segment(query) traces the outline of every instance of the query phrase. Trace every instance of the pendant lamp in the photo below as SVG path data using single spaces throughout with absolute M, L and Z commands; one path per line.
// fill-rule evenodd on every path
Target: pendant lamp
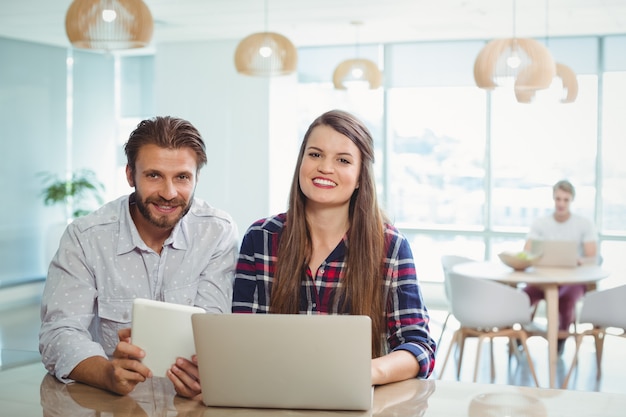
M 576 75 L 572 69 L 562 63 L 556 62 L 555 64 L 556 76 L 561 79 L 564 96 L 560 101 L 563 103 L 571 103 L 576 100 L 578 91 L 578 84 Z M 531 89 L 522 89 L 515 86 L 515 93 L 517 101 L 521 103 L 529 103 L 534 99 L 536 91 Z M 545 44 L 549 46 L 549 9 L 548 0 L 545 1 L 546 29 L 546 37 Z
M 291 74 L 297 69 L 297 50 L 291 41 L 283 35 L 273 32 L 267 31 L 267 23 L 268 13 L 266 0 L 265 3 L 265 21 L 266 31 L 252 34 L 244 38 L 238 45 L 236 49 L 234 59 L 236 68 L 239 73 L 252 76 L 275 76 Z
M 350 84 L 363 83 L 367 83 L 370 89 L 376 89 L 380 87 L 382 83 L 382 75 L 376 64 L 371 60 L 360 58 L 346 60 L 340 63 L 336 68 L 333 75 L 333 82 L 335 89 L 341 89 L 345 90 Z
M 488 89 L 492 89 L 501 85 L 507 80 L 514 80 L 516 91 L 535 90 L 548 88 L 556 74 L 555 62 L 547 48 L 536 40 L 528 38 L 517 38 L 515 32 L 516 19 L 515 14 L 515 0 L 513 0 L 513 38 L 495 39 L 487 43 L 485 47 L 479 52 L 474 65 L 474 76 L 477 87 Z
M 576 100 L 578 91 L 578 84 L 576 75 L 572 69 L 565 65 L 557 62 L 556 64 L 556 77 L 561 78 L 564 93 L 564 97 L 560 101 L 563 103 L 571 103 Z M 528 89 L 519 89 L 515 86 L 515 92 L 516 100 L 521 103 L 530 103 L 535 96 L 536 90 Z
M 66 32 L 69 40 L 74 47 L 87 49 L 106 50 L 128 49 L 145 47 L 149 44 L 152 37 L 154 24 L 150 10 L 142 0 L 74 0 L 67 11 L 65 21 Z
M 357 57 L 343 61 L 335 68 L 333 75 L 333 82 L 335 89 L 346 90 L 349 85 L 362 84 L 367 84 L 370 89 L 376 89 L 380 87 L 382 83 L 382 74 L 377 65 L 373 61 L 359 57 L 358 27 L 363 23 L 358 21 L 350 22 L 357 28 L 357 32 L 355 48 Z
M 571 103 L 576 100 L 578 92 L 578 86 L 577 77 L 574 71 L 569 67 L 564 64 L 556 62 L 556 76 L 560 78 L 562 82 L 562 87 L 565 94 L 561 100 L 561 103 Z M 548 45 L 549 27 L 549 1 L 545 0 L 546 30 L 546 45 Z
M 548 49 L 538 41 L 526 38 L 509 38 L 491 40 L 479 53 L 474 64 L 474 77 L 477 86 L 484 89 L 492 89 L 501 85 L 507 78 L 515 80 L 515 88 L 525 90 L 535 90 L 549 87 L 556 73 L 555 63 Z
M 574 71 L 569 67 L 561 63 L 557 63 L 556 68 L 557 76 L 561 78 L 563 86 L 564 91 L 566 91 L 565 97 L 561 99 L 561 103 L 571 103 L 575 101 L 577 97 L 578 91 L 578 84 L 576 75 Z

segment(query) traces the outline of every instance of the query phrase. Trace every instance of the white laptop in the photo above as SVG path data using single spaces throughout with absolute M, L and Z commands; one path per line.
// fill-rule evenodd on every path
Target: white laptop
M 539 240 L 533 240 L 531 243 L 531 252 L 541 255 L 535 264 L 536 266 L 565 267 L 574 267 L 578 265 L 579 255 L 579 243 L 575 241 L 540 240 Z
M 191 319 L 191 315 L 205 312 L 203 308 L 198 307 L 137 298 L 133 303 L 131 338 L 132 343 L 143 349 L 146 354 L 141 362 L 152 371 L 153 376 L 165 377 L 168 369 L 174 364 L 177 357 L 190 358 L 195 352 Z
M 371 319 L 366 316 L 336 315 L 230 314 L 200 314 L 191 316 L 204 403 L 208 406 L 261 408 L 342 410 L 367 410 L 371 408 L 373 389 L 371 382 Z

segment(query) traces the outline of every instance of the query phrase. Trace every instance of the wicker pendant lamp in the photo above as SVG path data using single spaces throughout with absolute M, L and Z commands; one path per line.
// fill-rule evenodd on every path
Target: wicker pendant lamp
M 283 35 L 273 32 L 267 32 L 268 7 L 267 0 L 265 2 L 265 23 L 266 31 L 252 34 L 244 38 L 238 45 L 236 49 L 234 59 L 236 68 L 239 73 L 252 76 L 273 76 L 286 75 L 294 72 L 297 67 L 297 50 L 291 41 Z
M 571 103 L 576 100 L 578 91 L 578 84 L 576 75 L 572 69 L 565 65 L 557 62 L 556 65 L 556 77 L 561 78 L 564 94 L 561 103 Z M 521 103 L 530 103 L 535 97 L 536 90 L 528 89 L 522 89 L 515 86 L 515 92 L 516 100 Z
M 560 78 L 564 94 L 561 99 L 561 103 L 571 103 L 576 100 L 578 92 L 578 84 L 575 72 L 569 67 L 564 64 L 557 62 L 556 65 L 556 77 Z M 549 1 L 545 0 L 546 30 L 546 45 L 550 44 L 549 43 Z
M 108 50 L 140 48 L 148 45 L 152 37 L 154 24 L 152 16 L 146 4 L 141 0 L 74 0 L 68 9 L 66 14 L 65 25 L 68 38 L 74 47 L 87 49 Z
M 526 38 L 516 38 L 515 33 L 515 0 L 513 0 L 513 38 L 491 40 L 479 53 L 474 64 L 474 76 L 477 87 L 488 89 L 492 89 L 500 85 L 505 78 L 515 80 L 515 90 L 535 90 L 548 88 L 556 74 L 556 68 L 555 63 L 548 49 L 537 40 Z
M 367 83 L 369 89 L 376 89 L 380 87 L 382 83 L 382 74 L 377 65 L 373 61 L 358 57 L 359 53 L 358 27 L 363 23 L 359 21 L 350 22 L 357 28 L 356 42 L 355 46 L 357 58 L 349 59 L 341 62 L 336 68 L 333 74 L 333 82 L 335 89 L 345 90 L 350 85 Z
M 359 58 L 342 61 L 336 68 L 333 75 L 333 82 L 335 89 L 347 89 L 348 85 L 358 83 L 367 83 L 370 89 L 376 89 L 380 87 L 382 83 L 382 75 L 376 64 L 371 60 Z
M 557 76 L 561 78 L 563 86 L 563 90 L 566 91 L 565 97 L 561 99 L 561 103 L 571 103 L 575 101 L 577 97 L 578 91 L 578 84 L 576 75 L 574 71 L 569 67 L 561 63 L 557 63 L 556 68 Z
M 509 78 L 515 79 L 516 88 L 526 90 L 530 89 L 534 90 L 548 88 L 556 74 L 555 62 L 547 48 L 537 41 L 525 38 L 509 38 L 491 40 L 479 53 L 474 64 L 474 76 L 477 87 L 488 89 L 492 89 L 499 86 L 502 79 Z
M 561 63 L 557 62 L 555 64 L 556 76 L 561 79 L 564 96 L 560 99 L 561 103 L 571 103 L 576 100 L 578 91 L 578 84 L 576 75 L 571 68 Z M 517 101 L 521 103 L 530 103 L 535 97 L 536 90 L 518 88 L 516 84 L 515 93 Z M 546 29 L 546 39 L 545 44 L 549 45 L 549 9 L 548 0 L 545 1 Z

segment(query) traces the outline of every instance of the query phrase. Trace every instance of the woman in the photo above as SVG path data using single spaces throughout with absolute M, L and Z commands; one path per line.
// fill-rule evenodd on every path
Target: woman
M 428 324 L 429 318 L 416 277 L 412 254 L 407 240 L 385 218 L 378 205 L 373 174 L 373 140 L 367 128 L 358 120 L 346 112 L 335 110 L 323 114 L 310 125 L 302 143 L 291 187 L 288 212 L 254 222 L 242 240 L 234 287 L 233 313 L 330 314 L 368 315 L 372 320 L 372 384 L 379 385 L 415 377 L 427 378 L 434 368 L 435 343 L 429 334 Z

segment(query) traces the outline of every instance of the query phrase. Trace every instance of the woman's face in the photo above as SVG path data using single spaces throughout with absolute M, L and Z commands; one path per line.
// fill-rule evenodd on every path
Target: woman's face
M 361 153 L 358 147 L 346 136 L 325 125 L 321 125 L 314 128 L 309 135 L 299 173 L 300 188 L 308 200 L 306 205 L 310 207 L 316 205 L 327 207 L 347 206 L 354 191 L 359 185 L 359 177 L 361 169 Z

